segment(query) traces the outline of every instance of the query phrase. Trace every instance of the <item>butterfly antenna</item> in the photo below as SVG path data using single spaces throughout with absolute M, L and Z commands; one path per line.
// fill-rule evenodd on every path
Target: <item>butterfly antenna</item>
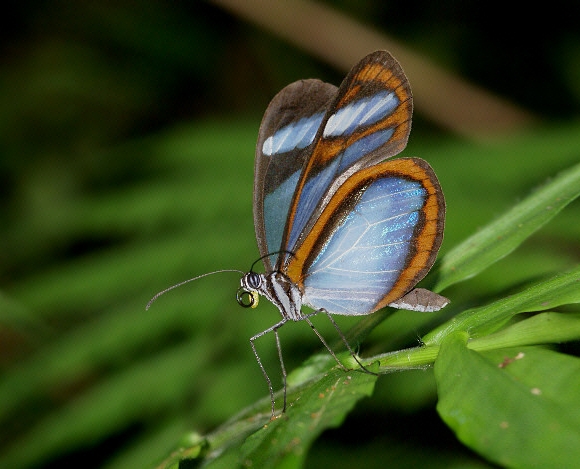
M 207 276 L 219 273 L 228 272 L 235 272 L 240 273 L 243 275 L 245 272 L 235 269 L 224 269 L 207 273 L 194 277 L 171 286 L 159 292 L 154 296 L 151 299 L 146 306 L 147 311 L 155 301 L 162 295 L 169 291 L 177 288 L 183 285 Z
M 271 252 L 262 256 L 255 261 L 254 262 L 251 267 L 250 272 L 254 272 L 254 267 L 257 263 L 265 258 L 281 253 L 285 253 L 294 256 L 294 252 L 287 250 L 281 250 L 277 251 Z

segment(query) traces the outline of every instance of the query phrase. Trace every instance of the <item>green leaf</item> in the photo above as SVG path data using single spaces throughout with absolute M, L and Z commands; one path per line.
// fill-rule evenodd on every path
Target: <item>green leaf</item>
M 535 347 L 503 349 L 481 354 L 465 347 L 465 334 L 454 334 L 442 343 L 440 353 L 435 363 L 435 373 L 439 396 L 437 412 L 462 442 L 486 458 L 506 467 L 543 467 L 576 468 L 580 458 L 580 359 Z
M 561 343 L 569 341 L 580 340 L 580 313 L 565 313 L 547 312 L 537 314 L 527 319 L 525 319 L 495 333 L 474 339 L 468 343 L 470 349 L 479 351 L 518 346 L 554 343 Z
M 472 350 L 481 351 L 510 347 L 554 343 L 561 343 L 571 341 L 580 340 L 580 313 L 564 313 L 546 312 L 518 322 L 493 334 L 485 335 L 467 342 L 468 348 Z M 365 358 L 362 363 L 369 365 L 375 362 L 380 363 L 379 372 L 386 373 L 397 371 L 416 369 L 422 369 L 434 362 L 439 354 L 440 346 L 434 343 Z
M 554 217 L 568 204 L 580 195 L 580 163 L 558 175 L 551 181 L 496 220 L 452 249 L 442 260 L 439 271 L 439 279 L 434 290 L 440 291 L 453 284 L 467 279 L 474 276 L 511 252 L 532 234 Z
M 580 265 L 569 272 L 557 275 L 547 280 L 538 283 L 518 293 L 496 301 L 482 307 L 467 310 L 435 329 L 423 337 L 423 342 L 428 345 L 440 343 L 446 336 L 457 331 L 469 331 L 471 337 L 493 332 L 510 319 L 516 314 L 523 312 L 539 311 L 567 304 L 580 302 Z
M 308 449 L 314 440 L 323 430 L 340 425 L 348 413 L 361 398 L 372 394 L 377 376 L 357 371 L 346 373 L 339 368 L 335 368 L 316 381 L 311 382 L 309 386 L 301 390 L 300 395 L 290 406 L 286 413 L 249 437 L 242 447 L 243 463 L 249 467 L 271 468 L 278 467 L 300 467 Z
M 245 467 L 276 468 L 282 467 L 287 468 L 300 467 L 312 443 L 325 429 L 339 426 L 358 401 L 362 398 L 372 394 L 377 376 L 357 369 L 347 372 L 336 366 L 328 371 L 328 364 L 332 362 L 325 355 L 306 362 L 304 371 L 298 370 L 289 376 L 289 384 L 310 375 L 309 379 L 288 387 L 288 407 L 286 413 L 278 415 L 275 419 L 269 420 L 270 398 L 262 399 L 204 438 L 202 449 L 198 440 L 181 445 L 181 448 L 158 467 L 163 469 L 177 467 L 180 461 L 203 461 L 211 467 L 233 467 L 240 465 Z M 313 370 L 322 366 L 326 364 L 326 371 L 312 375 Z M 282 393 L 278 393 L 276 402 L 280 401 Z

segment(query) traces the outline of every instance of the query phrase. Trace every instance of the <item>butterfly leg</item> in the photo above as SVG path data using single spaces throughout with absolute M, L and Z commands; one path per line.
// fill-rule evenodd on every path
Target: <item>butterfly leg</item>
M 278 329 L 287 322 L 286 318 L 273 326 L 257 334 L 250 338 L 250 343 L 255 357 L 266 381 L 269 389 L 271 400 L 271 414 L 272 420 L 275 416 L 275 403 L 274 392 L 271 380 L 268 375 L 264 366 L 263 365 L 256 348 L 255 344 L 255 340 L 271 332 L 274 332 L 276 339 L 277 347 L 282 371 L 284 387 L 284 402 L 283 413 L 286 409 L 286 372 L 282 358 L 282 353 L 278 333 Z
M 343 343 L 350 354 L 363 371 L 368 374 L 377 375 L 377 374 L 367 369 L 359 360 L 337 324 L 330 313 L 324 309 L 320 309 L 303 317 L 316 334 L 323 344 L 338 364 L 345 372 L 349 370 L 340 361 L 330 346 L 326 342 L 309 318 L 322 312 L 326 314 L 331 323 L 334 327 L 339 335 Z
M 315 333 L 324 346 L 335 360 L 340 367 L 345 371 L 348 371 L 348 368 L 343 365 L 336 355 L 332 349 L 327 343 L 323 337 L 310 320 L 309 318 L 315 315 L 322 311 L 317 311 L 306 315 L 303 319 L 305 320 Z M 349 345 L 347 343 L 348 350 L 353 354 L 352 350 L 351 350 Z M 339 331 L 341 335 L 343 334 Z
M 281 367 L 282 376 L 283 380 L 283 406 L 282 413 L 286 412 L 287 400 L 287 375 L 283 359 L 282 351 L 279 337 L 278 330 L 274 328 L 274 333 L 275 335 L 278 354 Z

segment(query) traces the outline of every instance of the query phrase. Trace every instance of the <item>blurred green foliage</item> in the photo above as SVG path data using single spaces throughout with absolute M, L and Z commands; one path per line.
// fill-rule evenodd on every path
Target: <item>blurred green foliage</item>
M 0 360 L 0 466 L 51 468 L 73 463 L 85 467 L 150 467 L 168 455 L 183 435 L 208 432 L 267 392 L 247 339 L 275 322 L 278 312 L 264 301 L 257 310 L 241 311 L 233 298 L 239 281 L 234 273 L 209 277 L 172 292 L 144 311 L 145 303 L 160 289 L 195 275 L 222 268 L 247 269 L 257 257 L 251 209 L 254 147 L 261 115 L 272 95 L 294 79 L 316 76 L 338 84 L 344 75 L 205 2 L 12 2 L 0 21 Z M 325 3 L 390 34 L 459 73 L 539 114 L 546 123 L 540 128 L 484 145 L 462 141 L 421 118 L 419 110 L 405 155 L 426 158 L 436 170 L 446 195 L 449 213 L 442 255 L 557 173 L 579 161 L 580 35 L 568 2 L 554 1 L 549 9 L 527 10 L 525 19 L 499 5 L 458 2 L 352 2 L 347 0 Z M 460 445 L 432 409 L 436 396 L 432 371 L 393 374 L 378 379 L 372 398 L 363 401 L 342 428 L 325 433 L 313 448 L 308 468 L 333 461 L 334 467 L 383 467 L 386 458 L 397 468 L 429 463 L 430 467 L 488 467 L 486 463 Z M 531 281 L 576 266 L 580 257 L 579 202 L 574 203 L 510 255 L 475 278 L 444 291 L 454 302 L 448 314 L 498 298 Z M 397 314 L 372 333 L 362 353 L 380 353 L 416 344 L 418 336 L 430 330 L 412 315 Z M 288 368 L 293 369 L 321 346 L 305 324 L 294 324 L 280 332 Z M 257 345 L 269 369 L 277 369 L 275 343 L 266 339 Z M 577 345 L 566 345 L 563 350 L 577 356 Z M 332 329 L 321 321 L 320 330 L 332 337 Z M 345 330 L 357 320 L 339 319 Z

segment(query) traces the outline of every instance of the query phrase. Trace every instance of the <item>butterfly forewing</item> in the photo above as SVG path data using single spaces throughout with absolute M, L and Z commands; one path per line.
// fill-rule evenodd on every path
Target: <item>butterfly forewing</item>
M 281 249 L 293 252 L 309 232 L 330 199 L 343 182 L 356 171 L 369 166 L 400 152 L 406 145 L 411 126 L 412 102 L 410 87 L 400 66 L 390 54 L 384 51 L 378 51 L 367 56 L 352 69 L 341 85 L 334 100 L 322 120 L 309 157 L 305 162 L 296 183 L 282 239 Z M 281 258 L 288 259 L 288 254 L 282 254 Z M 278 267 L 283 268 L 283 262 L 279 262 Z
M 257 238 L 261 257 L 284 248 L 281 243 L 290 205 L 299 179 L 300 173 L 312 151 L 314 141 L 327 110 L 335 98 L 338 88 L 332 85 L 313 78 L 292 83 L 279 92 L 270 103 L 264 115 L 260 128 L 256 151 L 254 182 L 254 217 Z M 272 270 L 272 260 L 265 256 L 264 261 L 267 271 Z

